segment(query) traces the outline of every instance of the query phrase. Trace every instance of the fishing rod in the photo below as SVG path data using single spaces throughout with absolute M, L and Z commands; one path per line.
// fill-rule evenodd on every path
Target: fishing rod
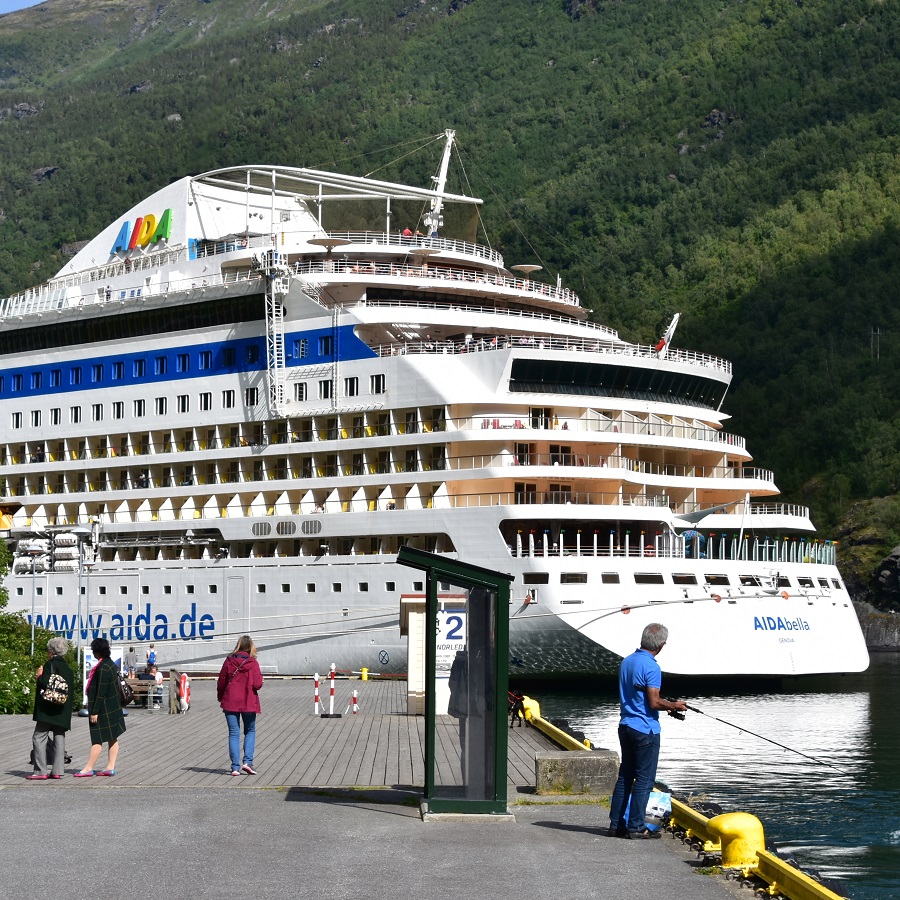
M 809 755 L 769 738 L 751 731 L 746 728 L 704 712 L 698 708 L 685 703 L 686 708 L 691 711 L 705 716 L 723 724 L 728 725 L 738 730 L 759 738 L 783 749 L 794 753 L 806 759 L 821 765 L 827 766 L 849 777 L 850 773 L 832 764 L 825 761 Z M 683 715 L 675 717 L 683 719 Z

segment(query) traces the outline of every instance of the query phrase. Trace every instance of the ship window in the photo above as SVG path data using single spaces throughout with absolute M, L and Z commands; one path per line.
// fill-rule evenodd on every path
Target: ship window
M 385 374 L 378 374 L 370 376 L 370 393 L 376 395 L 385 393 Z
M 334 582 L 336 583 L 332 583 L 332 593 L 338 593 L 342 592 L 342 584 L 338 582 Z
M 586 584 L 588 579 L 587 573 L 561 573 L 560 578 L 560 584 Z
M 259 362 L 260 356 L 260 350 L 259 346 L 255 344 L 251 344 L 246 347 L 246 362 L 249 364 L 255 364 Z
M 413 591 L 420 592 L 424 591 L 424 582 L 413 582 Z
M 63 588 L 58 586 L 56 587 L 55 588 L 55 594 L 60 597 L 63 593 Z
M 61 408 L 50 408 L 50 424 L 56 426 L 60 425 L 61 421 Z
M 664 579 L 662 573 L 634 573 L 634 579 L 636 584 L 664 584 Z
M 14 393 L 20 392 L 22 390 L 23 382 L 21 374 L 13 374 L 11 381 L 11 391 Z
M 33 390 L 37 390 L 41 389 L 42 385 L 42 372 L 33 372 L 31 375 L 31 387 Z
M 106 595 L 107 591 L 105 585 L 100 585 L 98 589 L 98 593 L 101 595 Z
M 226 390 L 222 392 L 222 409 L 230 409 L 234 407 L 235 403 L 235 390 Z
M 218 591 L 218 586 L 215 584 L 209 584 L 208 587 L 208 592 L 211 594 L 216 594 Z
M 798 585 L 801 587 L 805 587 L 810 588 L 814 587 L 814 583 L 812 578 L 806 577 L 798 577 Z
M 92 404 L 92 421 L 97 422 L 102 421 L 103 417 L 103 408 L 102 404 Z
M 81 406 L 72 406 L 70 409 L 70 424 L 77 424 L 81 422 Z
M 212 394 L 209 392 L 201 392 L 198 397 L 199 407 L 200 411 L 210 411 L 212 408 Z
M 212 368 L 212 352 L 207 350 L 199 352 L 199 370 L 208 370 Z
M 188 413 L 190 409 L 189 395 L 177 395 L 177 408 L 179 413 Z
M 167 372 L 167 359 L 165 356 L 155 357 L 154 364 L 154 375 L 165 375 Z
M 832 583 L 835 589 L 839 589 L 841 588 L 841 584 L 839 580 L 837 579 L 832 579 Z
M 823 578 L 819 578 L 818 580 L 819 586 L 825 589 L 829 589 L 829 584 L 827 579 Z
M 142 585 L 141 588 L 141 593 L 145 595 L 149 594 L 150 590 L 149 585 Z
M 120 419 L 124 418 L 124 403 L 120 401 L 115 401 L 112 405 L 112 414 L 114 419 Z
M 120 585 L 119 588 L 119 593 L 122 595 L 127 595 L 128 590 L 127 589 L 127 585 Z
M 705 580 L 706 584 L 711 585 L 727 586 L 730 585 L 730 581 L 727 575 L 721 574 L 705 574 Z
M 244 402 L 246 407 L 253 407 L 257 406 L 259 393 L 257 387 L 252 387 L 245 389 Z
M 358 387 L 358 378 L 356 377 L 344 378 L 344 391 L 346 396 L 351 397 L 357 396 L 359 392 Z
M 23 420 L 23 416 L 21 412 L 13 412 L 11 422 L 12 428 L 17 429 L 22 428 Z
M 146 371 L 146 361 L 143 359 L 137 359 L 133 361 L 133 378 L 144 378 Z
M 299 382 L 294 384 L 294 400 L 297 402 L 305 402 L 307 399 L 307 382 Z
M 549 573 L 543 572 L 527 572 L 523 574 L 523 584 L 549 584 Z
M 190 363 L 190 358 L 188 354 L 184 353 L 177 354 L 176 363 L 176 370 L 180 373 L 184 373 L 189 371 Z
M 185 586 L 186 588 L 186 594 L 190 595 L 195 593 L 195 587 L 193 584 L 189 584 Z
M 601 582 L 604 584 L 620 584 L 620 577 L 618 573 L 614 572 L 605 572 L 601 574 Z
M 256 592 L 260 594 L 266 593 L 266 584 L 262 583 L 258 583 L 256 586 Z
M 50 371 L 50 387 L 59 387 L 61 384 L 61 369 L 55 369 Z
M 292 354 L 294 358 L 299 359 L 308 357 L 309 353 L 309 344 L 308 339 L 295 339 L 293 342 Z
M 316 589 L 316 587 L 315 583 L 307 583 L 306 585 L 306 589 L 307 593 L 315 593 Z
M 42 416 L 40 410 L 33 410 L 31 413 L 31 425 L 36 428 L 41 426 L 41 420 Z
M 360 582 L 358 585 L 358 591 L 362 593 L 367 591 L 368 593 L 369 587 L 367 582 Z
M 777 586 L 781 588 L 786 587 L 790 587 L 791 583 L 789 579 L 785 576 L 779 576 L 777 580 Z
M 167 398 L 163 397 L 155 398 L 155 414 L 158 416 L 162 416 L 166 415 L 167 409 Z
M 163 593 L 167 595 L 171 595 L 172 593 L 172 586 L 170 585 L 164 585 L 163 588 Z
M 115 381 L 124 379 L 124 362 L 120 361 L 112 362 L 111 369 L 111 378 Z
M 24 593 L 24 589 L 20 587 L 16 589 L 17 596 L 22 596 Z
M 673 583 L 677 585 L 697 585 L 697 580 L 695 575 L 688 573 L 673 573 Z
M 329 378 L 325 380 L 320 380 L 318 384 L 319 390 L 319 399 L 330 399 L 332 395 L 332 382 Z
M 139 399 L 134 401 L 133 408 L 133 414 L 135 418 L 137 418 L 145 416 L 146 407 L 145 400 Z
M 70 385 L 80 385 L 82 380 L 82 371 L 81 367 L 75 366 L 70 371 Z
M 395 582 L 391 581 L 385 583 L 385 590 L 388 592 L 396 592 L 396 587 Z
M 758 576 L 750 575 L 740 575 L 739 577 L 741 585 L 747 587 L 760 587 L 761 583 Z
M 291 587 L 289 583 L 282 583 L 281 586 L 281 592 L 284 593 L 290 593 L 290 589 Z
M 318 352 L 320 356 L 328 356 L 332 354 L 333 345 L 331 336 L 323 336 L 318 338 Z
M 101 383 L 103 380 L 103 364 L 94 364 L 92 367 L 92 383 Z

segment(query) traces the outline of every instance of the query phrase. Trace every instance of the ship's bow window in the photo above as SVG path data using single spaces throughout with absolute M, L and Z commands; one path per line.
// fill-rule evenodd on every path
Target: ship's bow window
M 634 573 L 634 579 L 636 584 L 664 584 L 664 579 L 662 573 Z

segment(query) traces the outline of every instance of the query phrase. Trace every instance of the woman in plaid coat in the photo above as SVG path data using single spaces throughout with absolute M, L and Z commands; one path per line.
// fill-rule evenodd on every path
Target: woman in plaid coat
M 104 637 L 92 640 L 91 651 L 98 662 L 93 668 L 89 676 L 87 691 L 91 749 L 87 763 L 81 771 L 74 773 L 74 777 L 114 776 L 118 749 L 118 737 L 126 730 L 119 692 L 119 672 L 110 658 L 111 652 L 109 643 Z M 94 768 L 101 753 L 103 743 L 108 743 L 108 769 L 97 772 Z

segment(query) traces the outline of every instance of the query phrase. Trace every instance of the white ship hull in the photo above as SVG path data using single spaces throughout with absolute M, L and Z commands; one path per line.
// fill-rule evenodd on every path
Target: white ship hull
M 438 230 L 445 207 L 478 202 L 445 193 L 442 172 L 434 192 L 304 170 L 251 167 L 184 179 L 148 198 L 96 237 L 49 283 L 0 302 L 0 420 L 9 424 L 0 446 L 0 511 L 15 562 L 6 580 L 11 607 L 81 644 L 99 633 L 126 645 L 155 641 L 160 660 L 195 671 L 214 669 L 241 633 L 253 633 L 264 670 L 288 675 L 341 670 L 405 673 L 407 648 L 399 630 L 400 599 L 423 589 L 416 576 L 394 560 L 405 543 L 514 575 L 510 613 L 511 673 L 526 678 L 608 673 L 637 645 L 643 624 L 661 619 L 671 631 L 662 667 L 683 675 L 777 676 L 864 670 L 869 661 L 856 617 L 835 565 L 835 545 L 815 538 L 805 508 L 761 502 L 777 493 L 772 473 L 752 467 L 744 441 L 722 429 L 730 366 L 720 359 L 670 348 L 674 326 L 656 347 L 627 344 L 609 329 L 588 323 L 575 294 L 508 268 L 490 248 Z M 360 203 L 376 199 L 380 231 L 354 206 L 351 226 L 323 228 L 330 199 Z M 390 217 L 426 203 L 425 236 L 399 234 Z

